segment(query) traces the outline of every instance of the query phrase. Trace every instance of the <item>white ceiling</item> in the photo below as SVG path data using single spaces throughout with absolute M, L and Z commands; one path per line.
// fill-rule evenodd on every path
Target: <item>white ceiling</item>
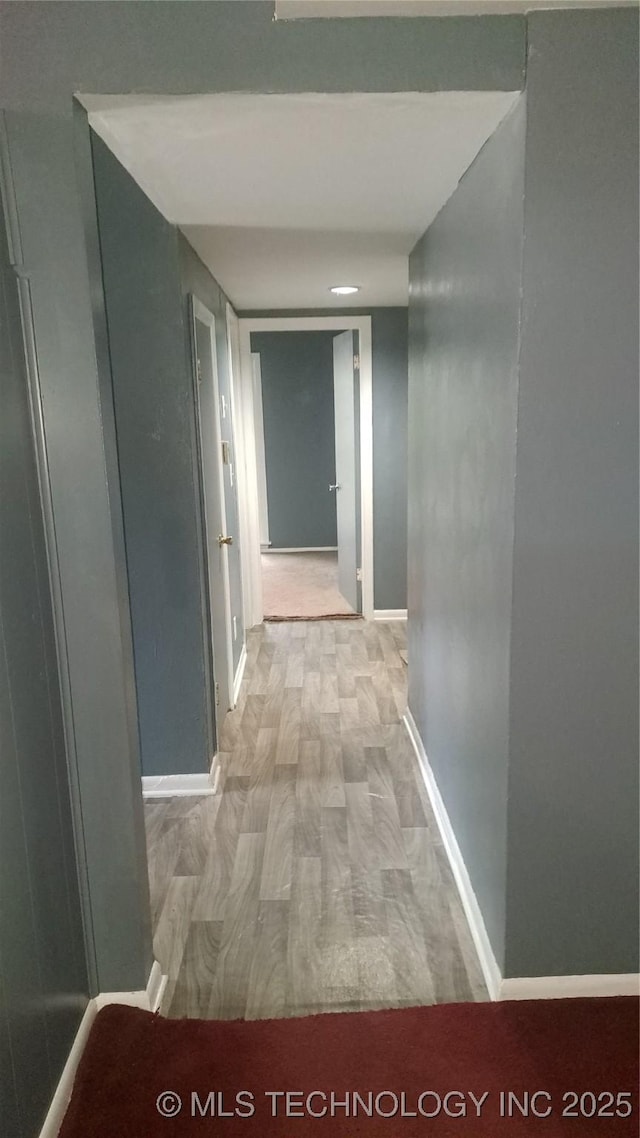
M 333 284 L 356 283 L 362 291 L 346 301 L 354 306 L 407 304 L 408 253 L 453 191 L 476 154 L 518 97 L 518 93 L 490 92 L 423 94 L 287 95 L 231 95 L 164 98 L 129 96 L 82 96 L 91 124 L 168 220 L 179 224 L 238 309 L 344 307 L 346 298 L 334 299 L 327 289 Z
M 401 17 L 503 14 L 553 8 L 588 8 L 614 6 L 636 6 L 639 0 L 275 0 L 275 14 L 278 19 L 397 16 Z

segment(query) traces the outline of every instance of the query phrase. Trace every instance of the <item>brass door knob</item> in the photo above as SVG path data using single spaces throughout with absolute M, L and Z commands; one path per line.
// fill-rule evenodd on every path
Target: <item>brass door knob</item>
M 229 546 L 233 544 L 233 536 L 224 536 L 220 533 L 217 538 L 219 547 L 221 547 L 224 545 L 229 545 Z

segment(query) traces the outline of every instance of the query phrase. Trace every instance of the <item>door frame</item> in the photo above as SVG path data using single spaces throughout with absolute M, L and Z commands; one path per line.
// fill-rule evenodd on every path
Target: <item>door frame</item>
M 226 506 L 224 488 L 224 472 L 222 458 L 222 442 L 217 354 L 216 350 L 215 317 L 194 293 L 190 294 L 192 322 L 193 366 L 198 422 L 199 446 L 204 449 L 210 439 L 215 452 L 215 458 L 218 468 L 220 495 L 220 513 L 222 530 L 226 533 Z M 208 327 L 211 350 L 213 395 L 215 411 L 212 436 L 207 433 L 201 420 L 197 368 L 197 349 L 195 333 L 195 319 Z M 225 621 L 225 629 L 227 664 L 227 679 L 230 707 L 221 711 L 215 699 L 215 688 L 211 693 L 214 703 L 216 746 L 217 753 L 220 730 L 227 711 L 232 709 L 234 702 L 233 640 L 232 633 L 231 599 L 228 557 L 224 555 L 222 569 Z M 215 686 L 216 681 L 215 668 L 216 655 L 213 634 L 212 601 L 210 593 L 211 585 L 209 565 L 210 553 L 209 544 L 216 536 L 209 534 L 204 497 L 204 468 L 200 457 L 200 479 L 202 490 L 202 521 L 203 545 L 205 556 L 209 645 Z
M 239 505 L 244 542 L 243 573 L 245 623 L 247 627 L 261 623 L 264 616 L 263 606 L 256 450 L 256 427 L 253 405 L 251 333 L 274 331 L 357 331 L 359 335 L 360 378 L 360 470 L 362 614 L 366 620 L 374 620 L 373 573 L 373 400 L 371 315 L 351 315 L 347 312 L 328 316 L 239 317 L 239 369 L 237 389 L 241 426 L 238 436 L 243 477 L 238 482 Z
M 256 453 L 258 480 L 260 528 L 261 546 L 270 546 L 268 504 L 264 426 L 261 362 L 259 353 L 252 352 L 254 416 L 256 421 Z

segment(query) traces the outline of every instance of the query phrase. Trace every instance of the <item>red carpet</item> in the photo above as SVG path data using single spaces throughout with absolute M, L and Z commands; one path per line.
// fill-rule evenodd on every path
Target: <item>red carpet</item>
M 583 1138 L 638 1136 L 638 1053 L 639 1001 L 627 998 L 446 1005 L 368 1013 L 336 1014 L 297 1019 L 243 1022 L 164 1019 L 139 1010 L 113 1004 L 99 1012 L 77 1075 L 73 1097 L 61 1131 L 61 1138 L 168 1138 L 222 1135 L 232 1138 L 355 1138 L 413 1138 L 418 1135 L 454 1138 L 500 1138 L 576 1136 Z M 517 1106 L 501 1108 L 501 1092 L 513 1092 L 522 1105 L 535 1091 L 534 1110 L 525 1118 Z M 170 1114 L 177 1108 L 177 1094 L 183 1107 L 174 1117 L 161 1117 L 157 1102 Z M 284 1095 L 266 1096 L 265 1092 L 294 1092 L 288 1107 Z M 220 1118 L 220 1108 L 231 1113 L 237 1107 L 239 1114 Z M 565 1109 L 579 1117 L 562 1117 Z

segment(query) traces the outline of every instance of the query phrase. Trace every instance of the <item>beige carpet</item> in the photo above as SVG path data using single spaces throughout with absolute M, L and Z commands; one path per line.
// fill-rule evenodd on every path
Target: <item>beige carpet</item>
M 338 576 L 337 553 L 333 552 L 313 553 L 270 553 L 262 555 L 263 604 L 265 618 L 318 618 L 336 615 L 354 615 L 354 611 L 338 590 Z

